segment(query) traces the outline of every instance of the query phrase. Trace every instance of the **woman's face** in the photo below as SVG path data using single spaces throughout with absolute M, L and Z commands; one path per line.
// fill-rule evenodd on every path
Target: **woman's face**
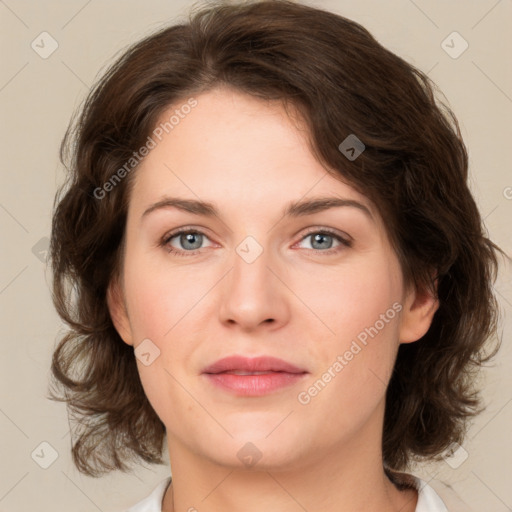
M 430 300 L 405 291 L 399 263 L 387 237 L 383 219 L 365 196 L 328 174 L 309 152 L 304 131 L 298 129 L 281 107 L 223 88 L 196 97 L 197 105 L 158 141 L 136 172 L 128 212 L 121 301 L 112 293 L 109 302 L 114 322 L 125 342 L 135 346 L 139 372 L 147 397 L 166 427 L 170 452 L 182 450 L 218 464 L 232 466 L 286 467 L 321 459 L 334 450 L 380 444 L 385 393 L 400 342 L 412 342 L 427 331 L 434 309 Z M 219 366 L 214 363 L 230 356 L 242 356 Z M 161 117 L 167 121 L 178 105 Z M 281 363 L 253 358 L 279 358 Z

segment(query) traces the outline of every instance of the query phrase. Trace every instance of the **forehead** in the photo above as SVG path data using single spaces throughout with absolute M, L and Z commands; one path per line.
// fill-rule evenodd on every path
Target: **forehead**
M 181 108 L 189 103 L 190 98 L 184 98 L 162 113 L 155 128 L 159 137 L 154 136 L 155 146 L 141 164 L 136 173 L 133 193 L 135 202 L 145 203 L 158 201 L 166 195 L 185 197 L 206 200 L 213 199 L 237 206 L 257 209 L 258 205 L 281 205 L 305 196 L 331 195 L 364 202 L 371 211 L 375 208 L 366 197 L 333 175 L 314 157 L 309 146 L 307 126 L 292 109 L 285 110 L 281 102 L 263 100 L 226 88 L 219 88 L 193 97 L 196 103 L 193 108 Z

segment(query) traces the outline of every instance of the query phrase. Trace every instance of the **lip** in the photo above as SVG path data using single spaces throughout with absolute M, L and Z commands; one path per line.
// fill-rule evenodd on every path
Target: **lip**
M 235 355 L 220 359 L 204 369 L 202 373 L 215 374 L 228 371 L 233 371 L 262 372 L 260 371 L 284 372 L 293 374 L 303 373 L 307 371 L 281 359 L 269 356 L 261 356 L 253 358 L 248 358 L 244 356 Z
M 204 369 L 203 373 L 210 383 L 231 393 L 241 396 L 262 396 L 292 385 L 303 379 L 309 372 L 281 359 L 268 356 L 250 358 L 235 355 L 218 360 Z M 262 372 L 255 375 L 241 375 L 233 372 Z

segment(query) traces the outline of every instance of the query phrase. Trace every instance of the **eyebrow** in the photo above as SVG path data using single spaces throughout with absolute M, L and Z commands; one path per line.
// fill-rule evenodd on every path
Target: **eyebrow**
M 313 199 L 294 201 L 287 204 L 282 214 L 282 217 L 299 217 L 313 214 L 333 208 L 340 207 L 351 207 L 356 208 L 363 212 L 372 220 L 374 219 L 369 209 L 363 204 L 354 200 L 335 197 L 319 197 Z M 141 220 L 153 212 L 161 209 L 174 208 L 197 215 L 209 217 L 220 216 L 219 211 L 213 203 L 198 200 L 173 197 L 166 197 L 150 206 L 143 212 Z

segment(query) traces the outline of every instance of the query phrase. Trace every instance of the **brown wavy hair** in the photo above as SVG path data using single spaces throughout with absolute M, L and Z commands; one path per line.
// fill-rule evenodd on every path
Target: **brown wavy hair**
M 399 258 L 405 282 L 422 290 L 435 290 L 440 304 L 428 333 L 416 343 L 401 344 L 387 393 L 383 437 L 383 463 L 388 469 L 403 470 L 414 460 L 434 459 L 454 443 L 462 443 L 470 418 L 482 409 L 474 373 L 496 353 L 500 343 L 497 333 L 498 309 L 493 290 L 500 249 L 487 238 L 479 212 L 468 187 L 468 156 L 455 115 L 434 96 L 438 89 L 428 76 L 385 48 L 360 24 L 330 12 L 286 0 L 209 3 L 192 11 L 187 21 L 161 30 L 128 48 L 98 81 L 68 128 L 59 153 L 69 177 L 55 198 L 50 251 L 55 309 L 69 327 L 53 353 L 50 399 L 65 401 L 73 420 L 72 447 L 73 462 L 81 472 L 95 477 L 115 469 L 127 471 L 134 462 L 161 463 L 165 427 L 146 397 L 139 378 L 133 348 L 122 341 L 111 320 L 106 299 L 108 284 L 120 273 L 127 208 L 135 168 L 106 193 L 102 188 L 147 140 L 163 111 L 187 98 L 223 85 L 264 100 L 277 100 L 299 112 L 308 127 L 311 151 L 330 173 L 362 192 L 377 206 L 387 226 L 388 235 Z M 353 133 L 365 144 L 365 151 L 352 162 L 339 151 L 340 142 Z

